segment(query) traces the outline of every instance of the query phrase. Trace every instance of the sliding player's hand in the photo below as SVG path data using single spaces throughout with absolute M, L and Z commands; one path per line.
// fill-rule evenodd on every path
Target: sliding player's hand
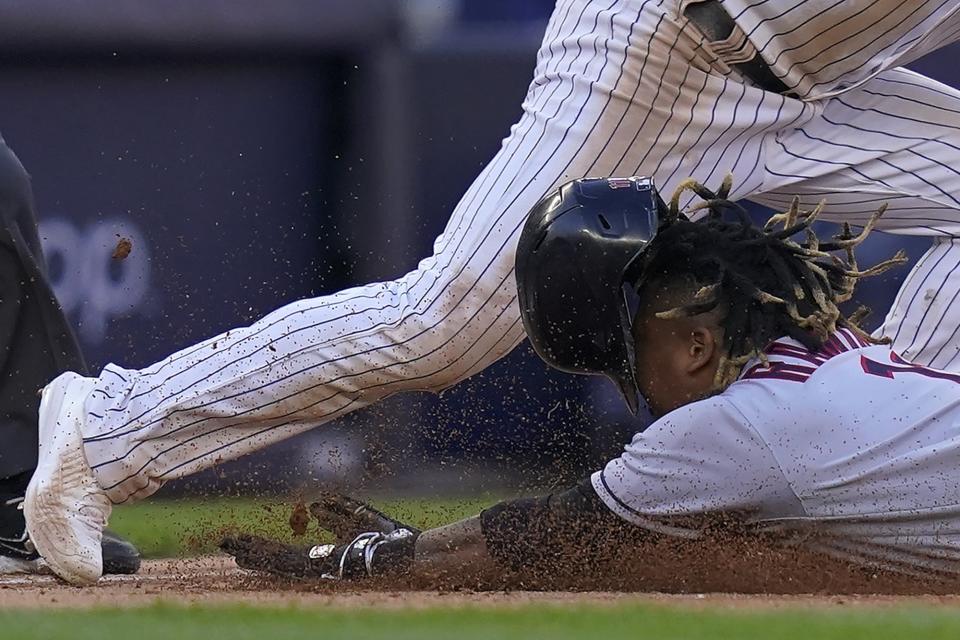
M 336 494 L 326 494 L 310 505 L 310 511 L 319 522 L 321 528 L 329 531 L 336 536 L 336 543 L 308 546 L 287 544 L 247 534 L 226 537 L 219 547 L 233 557 L 241 568 L 271 573 L 288 577 L 339 580 L 350 580 L 383 575 L 398 575 L 404 573 L 412 563 L 415 543 L 420 534 L 419 530 L 405 525 L 362 502 Z
M 403 574 L 412 563 L 417 534 L 405 529 L 399 529 L 390 533 L 372 532 L 359 533 L 347 544 L 323 544 L 311 546 L 290 545 L 247 534 L 225 537 L 219 547 L 233 557 L 241 568 L 266 572 L 287 577 L 335 580 L 354 580 L 377 576 Z

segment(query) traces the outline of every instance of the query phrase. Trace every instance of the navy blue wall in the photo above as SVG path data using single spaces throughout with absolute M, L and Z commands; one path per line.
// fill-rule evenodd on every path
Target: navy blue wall
M 60 298 L 74 320 L 91 364 L 96 368 L 112 358 L 133 366 L 144 365 L 200 338 L 252 320 L 284 302 L 344 284 L 337 267 L 342 261 L 326 199 L 331 197 L 330 152 L 338 142 L 330 128 L 332 94 L 321 84 L 322 68 L 315 65 L 190 64 L 162 63 L 119 65 L 108 62 L 93 65 L 37 66 L 0 72 L 0 119 L 4 136 L 32 174 L 45 244 Z M 131 258 L 121 262 L 111 260 L 111 250 L 121 235 L 133 241 Z

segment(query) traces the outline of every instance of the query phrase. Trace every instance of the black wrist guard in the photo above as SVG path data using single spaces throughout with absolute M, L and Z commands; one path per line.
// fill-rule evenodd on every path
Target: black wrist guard
M 588 479 L 570 489 L 543 497 L 520 499 L 502 502 L 480 513 L 481 528 L 488 552 L 503 567 L 514 571 L 527 570 L 542 570 L 553 572 L 559 568 L 576 571 L 588 567 L 592 568 L 607 555 L 613 556 L 626 540 L 636 537 L 638 528 L 623 520 L 610 511 L 597 496 Z

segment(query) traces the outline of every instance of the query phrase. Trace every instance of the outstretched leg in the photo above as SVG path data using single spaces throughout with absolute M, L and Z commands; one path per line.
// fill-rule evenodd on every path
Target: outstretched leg
M 85 401 L 84 446 L 92 469 L 114 503 L 143 498 L 165 482 L 273 443 L 402 390 L 439 390 L 479 371 L 510 351 L 523 337 L 516 304 L 513 271 L 515 242 L 528 211 L 544 193 L 563 182 L 583 175 L 652 174 L 665 191 L 690 174 L 705 182 L 718 182 L 731 167 L 742 178 L 736 194 L 743 195 L 762 181 L 761 145 L 763 134 L 812 116 L 815 110 L 803 103 L 765 92 L 718 73 L 702 48 L 667 12 L 671 4 L 625 0 L 567 0 L 558 4 L 547 31 L 522 116 L 495 157 L 469 189 L 434 246 L 435 253 L 402 278 L 290 304 L 249 327 L 232 330 L 176 354 L 139 372 L 108 365 Z

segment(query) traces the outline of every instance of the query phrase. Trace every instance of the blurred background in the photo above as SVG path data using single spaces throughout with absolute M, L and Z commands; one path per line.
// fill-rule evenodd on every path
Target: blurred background
M 0 131 L 31 173 L 41 219 L 41 233 L 58 292 L 94 370 L 111 361 L 129 367 L 142 367 L 198 340 L 253 321 L 284 303 L 402 274 L 427 255 L 454 205 L 517 119 L 552 2 L 545 0 L 102 0 L 4 0 L 0 10 Z M 599 466 L 645 423 L 626 414 L 608 383 L 550 372 L 525 345 L 486 372 L 444 393 L 401 395 L 264 452 L 164 488 L 165 494 L 308 492 L 321 484 L 353 490 L 448 496 L 510 493 L 555 486 Z M 865 283 L 859 296 L 881 319 L 907 269 Z M 914 260 L 927 248 L 925 240 L 875 234 L 860 262 L 867 265 L 904 245 Z M 960 85 L 956 45 L 913 66 L 953 86 Z M 120 263 L 109 258 L 119 236 L 132 239 L 132 254 Z

